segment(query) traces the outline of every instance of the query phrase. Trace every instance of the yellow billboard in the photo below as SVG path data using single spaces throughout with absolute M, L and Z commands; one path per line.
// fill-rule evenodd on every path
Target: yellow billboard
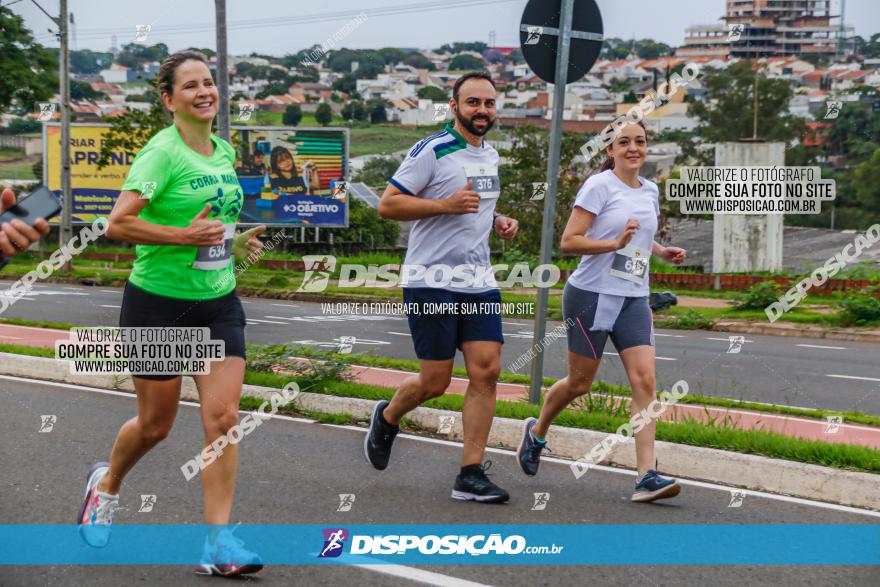
M 74 222 L 91 223 L 99 216 L 107 216 L 110 212 L 129 171 L 134 155 L 120 152 L 112 154 L 109 164 L 99 170 L 97 164 L 102 138 L 109 125 L 101 124 L 70 124 L 70 141 L 71 181 L 73 200 L 73 208 L 72 217 Z M 55 192 L 57 196 L 61 197 L 61 155 L 60 126 L 56 123 L 44 124 L 44 151 L 43 180 L 45 185 Z M 59 220 L 60 216 L 55 218 L 54 223 Z

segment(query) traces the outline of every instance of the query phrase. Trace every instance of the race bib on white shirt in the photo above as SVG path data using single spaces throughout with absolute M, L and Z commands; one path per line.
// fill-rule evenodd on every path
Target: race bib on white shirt
M 649 268 L 650 251 L 630 244 L 614 253 L 614 255 L 609 273 L 613 276 L 630 281 L 638 284 L 642 284 Z
M 216 246 L 198 247 L 195 259 L 192 265 L 192 269 L 207 270 L 213 270 L 224 269 L 229 265 L 236 223 L 226 223 L 224 226 L 224 241 L 222 245 Z
M 500 182 L 497 166 L 483 165 L 476 164 L 474 165 L 466 165 L 464 168 L 467 179 L 472 181 L 472 185 L 471 190 L 478 193 L 481 199 L 497 199 L 500 195 Z

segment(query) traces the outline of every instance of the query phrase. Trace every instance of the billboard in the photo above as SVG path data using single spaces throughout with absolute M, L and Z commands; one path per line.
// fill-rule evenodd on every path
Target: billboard
M 239 224 L 261 224 L 282 226 L 346 227 L 348 223 L 348 197 L 347 185 L 349 136 L 347 128 L 236 127 L 231 128 L 231 143 L 236 151 L 235 169 L 244 198 Z M 111 154 L 109 165 L 99 170 L 97 164 L 101 143 L 109 125 L 97 123 L 71 123 L 71 176 L 73 223 L 92 223 L 96 217 L 109 215 L 135 156 L 120 152 Z M 48 123 L 43 126 L 44 149 L 43 166 L 43 182 L 60 197 L 61 187 L 60 124 Z

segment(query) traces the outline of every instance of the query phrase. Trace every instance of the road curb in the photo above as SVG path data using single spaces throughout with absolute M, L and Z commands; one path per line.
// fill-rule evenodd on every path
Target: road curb
M 757 334 L 784 337 L 798 337 L 860 342 L 880 343 L 880 333 L 866 332 L 853 332 L 817 327 L 797 325 L 785 323 L 777 324 L 765 324 L 750 322 L 728 321 L 719 321 L 714 324 L 712 330 L 722 332 L 730 332 L 746 334 Z
M 720 450 L 657 441 L 655 453 L 663 472 L 669 475 L 722 484 L 734 487 L 787 495 L 880 511 L 880 492 L 876 491 L 878 475 Z M 131 378 L 127 376 L 70 374 L 68 361 L 6 353 L 0 353 L 0 374 L 133 392 Z M 551 426 L 553 457 L 576 459 L 588 452 L 610 434 L 591 430 Z M 305 410 L 323 413 L 342 413 L 361 418 L 368 418 L 375 403 L 371 400 L 301 392 L 296 401 Z M 443 418 L 453 417 L 452 429 L 447 436 L 449 440 L 463 441 L 460 413 L 421 407 L 408 414 L 407 418 L 421 429 L 437 431 Z M 489 446 L 516 448 L 521 438 L 523 421 L 496 417 L 490 433 Z M 630 440 L 617 445 L 603 463 L 635 469 L 634 443 Z M 267 400 L 278 389 L 245 384 L 243 395 Z M 198 401 L 197 391 L 192 378 L 184 377 L 181 399 Z

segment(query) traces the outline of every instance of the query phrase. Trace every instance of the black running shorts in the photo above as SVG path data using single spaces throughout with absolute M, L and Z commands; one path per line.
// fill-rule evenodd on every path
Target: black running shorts
M 242 305 L 234 290 L 222 297 L 206 300 L 187 300 L 155 295 L 127 282 L 124 292 L 120 315 L 119 327 L 210 327 L 211 340 L 225 340 L 225 356 L 237 356 L 245 358 L 245 339 L 244 332 L 246 321 Z M 180 375 L 136 375 L 135 377 L 152 380 L 169 380 Z

